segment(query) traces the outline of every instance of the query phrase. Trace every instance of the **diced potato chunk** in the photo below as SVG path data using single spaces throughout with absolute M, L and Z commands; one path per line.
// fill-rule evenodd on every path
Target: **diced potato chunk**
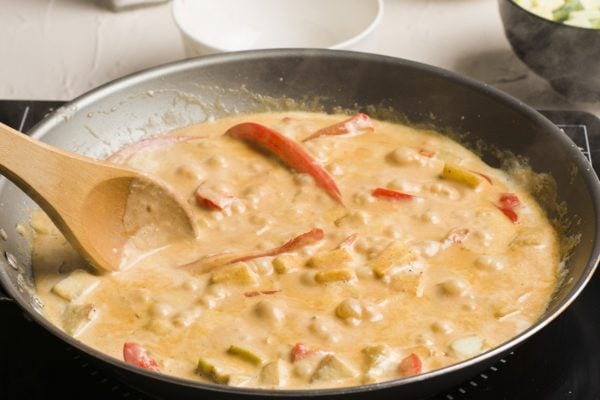
M 297 269 L 301 264 L 301 258 L 295 255 L 284 254 L 278 256 L 273 259 L 272 264 L 275 270 L 279 274 L 283 274 L 291 272 Z
M 242 347 L 235 345 L 231 345 L 226 352 L 229 354 L 235 356 L 256 366 L 260 366 L 263 362 L 263 358 L 256 353 L 252 351 Z
M 418 259 L 418 255 L 402 242 L 395 241 L 390 244 L 371 262 L 370 266 L 377 277 L 381 278 L 396 267 L 405 266 Z
M 211 275 L 211 283 L 228 283 L 244 285 L 255 284 L 259 277 L 250 268 L 247 263 L 241 262 L 240 262 L 224 266 L 218 269 Z
M 62 316 L 62 325 L 65 332 L 70 335 L 75 337 L 84 331 L 84 330 L 97 315 L 97 311 L 93 304 L 69 304 L 66 308 Z
M 472 188 L 476 188 L 482 182 L 482 178 L 473 172 L 466 169 L 450 163 L 446 163 L 442 172 L 442 177 L 445 179 L 452 180 L 466 185 Z
M 328 354 L 321 360 L 311 378 L 311 382 L 327 382 L 343 380 L 356 376 L 356 372 L 349 367 L 337 357 L 332 354 Z
M 69 276 L 58 282 L 52 289 L 53 292 L 67 301 L 72 301 L 86 294 L 92 290 L 98 285 L 99 281 L 97 277 L 82 269 L 74 269 L 69 275 Z
M 377 381 L 381 377 L 389 371 L 393 369 L 396 363 L 396 354 L 386 345 L 372 345 L 364 348 L 361 352 L 365 355 L 367 368 L 363 378 L 363 383 L 372 383 Z
M 210 379 L 216 383 L 224 384 L 228 384 L 230 380 L 232 374 L 225 365 L 223 365 L 218 361 L 211 358 L 205 358 L 201 357 L 198 362 L 197 371 L 200 374 Z
M 308 262 L 308 266 L 316 268 L 326 269 L 331 268 L 335 268 L 346 267 L 353 259 L 352 255 L 347 249 L 343 248 L 339 248 L 331 251 L 319 253 L 310 258 Z
M 349 281 L 355 279 L 355 274 L 352 270 L 346 269 L 330 269 L 332 270 L 321 271 L 315 274 L 315 280 L 319 283 L 327 283 L 339 281 Z
M 424 291 L 423 278 L 423 273 L 417 270 L 413 271 L 405 270 L 400 272 L 396 273 L 389 278 L 389 284 L 391 288 L 398 292 L 403 292 L 414 295 L 417 297 L 422 297 Z
M 288 377 L 288 371 L 285 364 L 282 360 L 276 360 L 265 365 L 262 369 L 260 373 L 259 380 L 261 384 L 277 387 L 286 385 Z
M 452 342 L 450 346 L 452 350 L 458 357 L 465 358 L 470 358 L 475 356 L 482 352 L 483 344 L 483 339 L 477 335 L 473 335 L 457 339 Z

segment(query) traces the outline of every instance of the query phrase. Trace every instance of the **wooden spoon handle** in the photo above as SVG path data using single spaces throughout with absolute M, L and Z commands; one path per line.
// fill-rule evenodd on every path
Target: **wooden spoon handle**
M 15 130 L 5 125 L 0 123 L 0 173 L 6 177 L 37 202 L 44 201 L 50 195 L 45 189 L 57 188 L 61 186 L 61 172 L 65 167 L 65 161 L 60 153 L 45 144 L 38 142 Z

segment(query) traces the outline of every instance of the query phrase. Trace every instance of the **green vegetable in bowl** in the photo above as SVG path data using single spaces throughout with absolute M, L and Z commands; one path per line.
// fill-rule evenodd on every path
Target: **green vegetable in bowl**
M 513 0 L 515 3 L 529 11 L 543 18 L 553 21 L 583 28 L 600 29 L 600 0 Z

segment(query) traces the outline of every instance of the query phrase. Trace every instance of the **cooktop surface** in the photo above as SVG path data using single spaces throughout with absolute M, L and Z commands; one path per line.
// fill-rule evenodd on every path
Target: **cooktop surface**
M 600 275 L 596 274 L 583 292 L 571 307 L 552 323 L 493 366 L 456 387 L 448 389 L 430 398 L 432 400 L 533 400 L 537 399 L 552 400 L 566 399 L 589 400 L 600 399 Z M 141 393 L 95 367 L 93 363 L 28 319 L 15 304 L 0 297 L 0 398 L 5 400 L 14 399 L 69 399 L 73 398 L 90 400 L 103 399 L 151 399 L 148 395 Z M 600 120 L 590 113 L 573 111 L 542 111 L 546 116 L 564 130 L 581 149 L 598 173 L 600 169 Z M 52 110 L 60 106 L 62 102 L 20 101 L 0 101 L 0 121 L 25 132 Z M 376 392 L 363 396 L 372 399 L 378 398 Z

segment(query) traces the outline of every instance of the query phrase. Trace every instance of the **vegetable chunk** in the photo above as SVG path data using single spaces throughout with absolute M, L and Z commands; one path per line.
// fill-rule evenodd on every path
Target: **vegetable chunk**
M 139 345 L 131 342 L 126 342 L 123 347 L 123 355 L 124 361 L 128 363 L 141 368 L 150 370 L 156 372 L 160 372 L 159 366 L 157 361 L 149 355 L 146 349 Z
M 225 266 L 213 273 L 211 277 L 211 283 L 230 283 L 244 285 L 248 285 L 257 283 L 258 278 L 255 272 L 253 272 L 247 264 L 242 262 L 238 262 L 230 265 Z
M 82 269 L 75 269 L 64 279 L 58 282 L 52 289 L 53 292 L 67 301 L 72 301 L 88 293 L 98 285 L 99 281 L 98 277 L 97 277 Z
M 229 354 L 235 356 L 256 366 L 260 366 L 264 362 L 262 357 L 256 353 L 243 347 L 235 345 L 231 345 L 226 352 Z
M 307 141 L 325 135 L 339 135 L 356 133 L 362 131 L 372 131 L 374 130 L 372 122 L 367 114 L 359 113 L 341 122 L 328 126 L 317 131 L 302 140 Z
M 213 382 L 221 384 L 228 384 L 231 378 L 232 374 L 228 369 L 226 365 L 222 365 L 219 361 L 209 358 L 201 357 L 198 362 L 197 368 L 197 372 L 213 381 Z
M 371 267 L 376 276 L 380 278 L 391 272 L 396 268 L 405 266 L 418 259 L 418 255 L 410 249 L 403 242 L 395 241 L 386 247 L 371 263 Z
M 64 311 L 62 318 L 62 325 L 65 332 L 70 335 L 75 337 L 82 333 L 87 326 L 97 317 L 97 311 L 94 305 L 90 304 L 69 304 Z
M 308 266 L 316 268 L 325 269 L 333 268 L 338 267 L 345 267 L 354 260 L 350 252 L 345 248 L 339 248 L 334 250 L 317 254 L 310 258 L 308 262 Z
M 455 181 L 456 182 L 461 183 L 471 188 L 477 188 L 482 181 L 481 177 L 475 173 L 451 163 L 446 163 L 442 172 L 442 178 Z
M 247 122 L 231 127 L 225 134 L 235 138 L 249 141 L 257 143 L 265 147 L 276 155 L 286 164 L 296 170 L 309 174 L 315 179 L 315 183 L 329 194 L 337 202 L 342 203 L 342 198 L 341 193 L 336 184 L 324 168 L 319 165 L 308 152 L 305 151 L 302 146 L 280 133 L 258 123 Z
M 356 372 L 349 367 L 337 357 L 332 354 L 327 354 L 320 362 L 311 378 L 311 382 L 324 382 L 337 381 L 350 378 L 356 376 Z

